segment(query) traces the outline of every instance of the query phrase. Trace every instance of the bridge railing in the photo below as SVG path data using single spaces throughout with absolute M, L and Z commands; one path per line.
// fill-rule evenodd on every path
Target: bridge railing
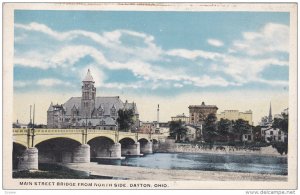
M 35 128 L 35 134 L 64 134 L 68 133 L 72 134 L 81 133 L 86 129 L 53 129 Z M 89 134 L 100 133 L 107 134 L 111 134 L 115 133 L 115 130 L 111 130 L 93 129 L 88 129 L 87 133 Z M 13 133 L 14 135 L 21 134 L 27 134 L 28 130 L 32 130 L 31 129 L 17 128 L 13 128 Z M 126 136 L 126 135 L 131 136 L 135 135 L 135 133 L 131 132 L 129 132 L 119 131 L 119 135 Z M 149 134 L 138 133 L 139 137 L 149 137 Z M 153 134 L 150 136 L 154 136 L 156 137 L 160 135 L 161 134 Z

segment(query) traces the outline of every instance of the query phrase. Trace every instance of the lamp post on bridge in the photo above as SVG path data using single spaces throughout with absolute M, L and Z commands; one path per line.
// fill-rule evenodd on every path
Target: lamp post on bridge
M 82 132 L 83 138 L 83 144 L 87 144 L 87 112 L 86 114 L 85 121 L 86 119 L 85 124 L 85 128 Z
M 150 128 L 149 135 L 149 139 L 151 142 L 152 138 L 152 128 Z
M 136 140 L 138 143 L 138 128 L 137 127 L 135 128 L 136 132 Z
M 115 143 L 118 143 L 119 138 L 119 134 L 118 121 L 115 126 L 116 126 L 115 131 Z

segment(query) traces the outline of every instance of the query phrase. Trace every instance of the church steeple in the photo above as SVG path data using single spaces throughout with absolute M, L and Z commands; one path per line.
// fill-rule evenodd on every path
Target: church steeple
M 271 101 L 270 103 L 269 114 L 268 118 L 269 122 L 272 122 L 272 114 Z
M 94 82 L 95 84 L 93 77 L 92 78 L 89 68 L 88 71 L 85 77 L 82 82 L 83 84 L 82 89 L 81 108 L 81 116 L 84 118 L 90 118 L 93 110 L 94 110 L 95 106 L 96 90 L 95 86 L 94 88 Z

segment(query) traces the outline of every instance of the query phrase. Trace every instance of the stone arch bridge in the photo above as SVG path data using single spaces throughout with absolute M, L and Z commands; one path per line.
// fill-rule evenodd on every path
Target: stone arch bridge
M 122 159 L 122 156 L 131 155 L 140 155 L 152 153 L 157 150 L 160 139 L 163 139 L 160 134 L 147 134 L 126 132 L 111 130 L 85 129 L 34 129 L 36 130 L 29 129 L 13 128 L 13 165 L 14 169 L 25 170 L 38 169 L 38 163 L 51 163 L 55 162 L 72 163 L 85 163 L 90 162 L 90 160 L 105 158 L 106 159 Z

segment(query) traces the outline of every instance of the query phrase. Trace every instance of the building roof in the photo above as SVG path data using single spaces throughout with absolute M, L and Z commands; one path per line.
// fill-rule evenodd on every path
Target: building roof
M 201 105 L 191 105 L 187 108 L 217 108 L 217 106 L 215 105 L 205 105 L 205 104 L 203 101 Z
M 91 122 L 93 125 L 94 126 L 115 126 L 116 124 L 116 120 L 111 117 L 104 117 L 100 119 L 87 119 L 87 123 Z M 82 119 L 78 121 L 80 125 L 83 123 L 85 124 L 86 123 L 86 119 Z M 101 121 L 104 121 L 104 124 L 100 124 Z
M 115 96 L 111 97 L 96 97 L 95 100 L 95 109 L 101 108 L 104 112 L 103 115 L 110 115 L 111 108 L 113 108 L 114 107 L 117 111 L 124 108 L 124 104 L 119 97 L 120 96 Z M 71 97 L 68 101 L 63 104 L 63 106 L 66 112 L 66 115 L 72 115 L 71 109 L 74 107 L 74 105 L 79 112 L 79 116 L 81 113 L 81 97 Z M 135 110 L 135 114 L 138 114 L 137 109 L 135 103 L 127 103 L 126 109 L 133 108 L 134 106 Z
M 51 112 L 51 111 L 55 110 L 53 108 L 53 104 L 52 101 L 47 111 Z
M 175 116 L 170 117 L 172 118 L 176 118 L 178 117 L 185 118 L 190 118 L 187 116 L 183 113 L 184 114 L 179 114 Z
M 90 72 L 89 68 L 88 71 L 84 79 L 83 78 L 83 82 L 94 82 L 94 80 L 90 73 Z

